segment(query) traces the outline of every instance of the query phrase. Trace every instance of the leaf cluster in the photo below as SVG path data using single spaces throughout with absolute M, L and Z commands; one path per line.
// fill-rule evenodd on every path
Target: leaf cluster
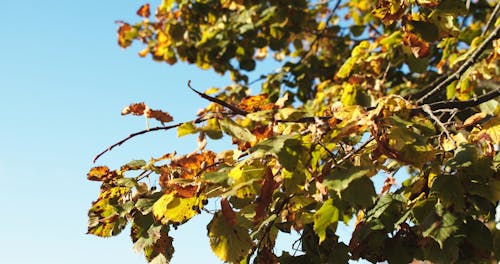
M 292 1 L 214 0 L 163 0 L 152 15 L 150 4 L 143 5 L 137 12 L 142 20 L 134 24 L 119 22 L 118 43 L 123 49 L 138 41 L 145 47 L 138 55 L 173 64 L 180 60 L 222 74 L 229 73 L 234 84 L 201 92 L 189 87 L 208 102 L 193 120 L 165 126 L 174 119 L 166 112 L 150 109 L 143 103 L 129 105 L 122 113 L 140 115 L 160 121 L 162 125 L 135 133 L 111 146 L 95 158 L 136 136 L 154 131 L 176 129 L 179 137 L 191 134 L 198 135 L 198 148 L 191 153 L 179 155 L 174 151 L 159 158 L 132 161 L 113 171 L 104 165 L 91 168 L 87 179 L 101 182 L 101 193 L 90 209 L 88 233 L 105 237 L 117 235 L 131 222 L 131 235 L 135 250 L 143 252 L 150 263 L 169 263 L 174 251 L 169 232 L 202 212 L 213 215 L 206 231 L 212 250 L 222 261 L 232 263 L 344 263 L 362 258 L 372 262 L 407 263 L 418 260 L 442 263 L 490 263 L 500 260 L 500 233 L 497 228 L 496 208 L 500 199 L 500 105 L 500 67 L 500 5 L 494 1 L 414 0 Z M 276 60 L 283 64 L 278 70 L 252 81 L 247 77 L 260 60 Z M 276 238 L 280 232 L 297 232 L 301 237 L 291 245 L 291 252 L 275 252 Z M 206 149 L 207 140 L 218 140 L 224 137 L 230 137 L 235 148 L 217 152 Z M 341 242 L 337 232 L 339 222 L 355 225 L 349 244 Z M 379 191 L 375 189 L 375 178 L 386 177 Z M 214 212 L 205 207 L 209 200 L 220 205 Z M 260 92 L 251 94 L 250 86 L 261 82 Z

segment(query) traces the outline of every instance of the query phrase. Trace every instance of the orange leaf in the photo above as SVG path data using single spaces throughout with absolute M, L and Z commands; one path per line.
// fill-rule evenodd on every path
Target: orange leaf
M 98 166 L 91 168 L 91 169 L 87 175 L 87 179 L 91 181 L 99 181 L 106 182 L 111 180 L 117 177 L 118 176 L 115 171 L 110 171 L 108 167 L 106 166 Z
M 261 95 L 252 96 L 248 96 L 242 99 L 241 103 L 239 104 L 239 108 L 244 111 L 249 112 L 253 112 L 265 110 L 269 110 L 273 109 L 274 105 L 273 103 L 269 103 L 268 100 L 268 95 L 266 94 L 259 94 Z
M 188 155 L 182 156 L 176 158 L 171 161 L 170 165 L 166 165 L 161 167 L 161 174 L 159 179 L 159 183 L 162 188 L 167 189 L 171 188 L 169 181 L 176 178 L 187 179 L 194 179 L 200 171 L 204 170 L 208 172 L 216 170 L 215 166 L 207 168 L 215 163 L 216 154 L 211 151 L 203 151 L 200 153 L 196 153 Z
M 169 113 L 161 111 L 162 110 L 153 110 L 146 107 L 146 111 L 145 109 L 144 112 L 147 118 L 153 118 L 161 122 L 162 124 L 165 123 L 173 121 L 173 118 Z
M 135 103 L 128 106 L 123 109 L 121 113 L 123 115 L 131 114 L 141 116 L 139 115 L 143 115 L 145 110 L 147 106 L 142 102 L 140 103 Z
M 132 28 L 128 23 L 122 22 L 118 22 L 121 24 L 119 28 L 118 29 L 118 43 L 120 47 L 124 48 L 128 47 L 131 43 L 131 41 L 128 37 L 127 39 L 127 35 L 132 29 Z
M 188 184 L 190 185 L 171 184 L 169 182 L 169 185 L 171 185 L 171 189 L 175 190 L 177 193 L 177 195 L 183 198 L 190 198 L 195 196 L 198 191 L 199 187 L 196 185 Z
M 149 17 L 151 13 L 150 12 L 150 4 L 148 3 L 143 5 L 137 10 L 137 15 L 138 15 L 145 18 Z
M 403 38 L 403 43 L 408 46 L 409 46 L 412 52 L 416 58 L 420 58 L 428 56 L 430 53 L 430 48 L 429 44 L 417 35 L 412 33 L 406 32 Z
M 222 198 L 224 199 L 221 199 L 221 209 L 223 216 L 227 223 L 231 226 L 235 226 L 237 223 L 237 218 L 236 214 L 233 210 L 229 202 L 226 198 Z

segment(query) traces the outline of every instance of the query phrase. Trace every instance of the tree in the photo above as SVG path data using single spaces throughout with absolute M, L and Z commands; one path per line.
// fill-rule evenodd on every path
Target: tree
M 94 159 L 138 135 L 177 128 L 178 137 L 197 133 L 199 146 L 193 153 L 181 155 L 173 152 L 151 160 L 135 160 L 114 170 L 98 165 L 88 172 L 88 179 L 102 182 L 100 195 L 90 208 L 88 233 L 104 237 L 118 235 L 130 222 L 132 241 L 150 263 L 168 263 L 174 252 L 169 231 L 203 212 L 214 215 L 207 227 L 211 250 L 226 263 L 341 263 L 362 258 L 372 262 L 407 263 L 418 260 L 446 263 L 460 262 L 491 263 L 500 260 L 500 232 L 495 225 L 496 207 L 500 198 L 500 107 L 499 103 L 500 3 L 493 0 L 357 0 L 345 1 L 163 0 L 152 18 L 150 4 L 143 5 L 136 13 L 142 18 L 135 25 L 119 21 L 118 44 L 125 48 L 136 42 L 145 44 L 140 56 L 173 64 L 180 60 L 222 74 L 229 73 L 234 84 L 220 89 L 213 88 L 200 92 L 188 84 L 189 88 L 207 101 L 207 106 L 192 120 L 171 125 L 172 117 L 166 112 L 151 109 L 143 103 L 130 104 L 121 114 L 141 115 L 159 121 L 162 125 L 137 132 L 112 145 Z M 277 233 L 300 232 L 300 240 L 289 243 L 298 253 L 274 252 Z M 249 81 L 248 73 L 254 70 L 258 61 L 273 59 L 282 63 L 281 69 Z M 218 140 L 224 136 L 231 137 L 235 148 L 217 153 L 205 148 L 207 140 Z M 342 243 L 336 233 L 338 222 L 348 223 L 355 218 L 355 227 L 349 245 Z M 150 187 L 144 179 L 157 175 L 161 189 Z M 220 210 L 214 212 L 203 208 L 209 200 L 220 203 Z M 374 176 L 386 177 L 380 190 L 374 189 Z M 248 86 L 261 82 L 261 92 L 251 95 Z M 394 176 L 399 171 L 406 172 L 404 181 L 396 184 Z

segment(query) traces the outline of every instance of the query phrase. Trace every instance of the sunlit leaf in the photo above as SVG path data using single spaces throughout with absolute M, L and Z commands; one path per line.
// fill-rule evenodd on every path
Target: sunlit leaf
M 181 223 L 186 221 L 198 214 L 200 209 L 204 207 L 203 200 L 206 198 L 202 196 L 187 198 L 179 197 L 176 192 L 172 192 L 163 195 L 160 199 L 155 202 L 152 211 L 156 219 L 160 221 L 164 224 L 171 223 Z
M 254 245 L 246 229 L 237 225 L 231 226 L 225 219 L 221 213 L 216 213 L 211 221 L 207 226 L 208 234 L 210 241 L 210 245 L 214 254 L 218 256 L 221 260 L 226 262 L 237 263 L 243 259 L 250 251 Z
M 151 13 L 150 12 L 150 4 L 145 4 L 143 5 L 138 9 L 136 13 L 140 16 L 145 18 L 149 17 Z
M 333 205 L 333 200 L 329 198 L 316 213 L 314 216 L 314 230 L 317 234 L 319 238 L 319 243 L 321 243 L 325 240 L 326 236 L 326 229 L 331 225 L 338 222 L 340 213 L 338 208 Z
M 228 118 L 225 118 L 219 121 L 222 129 L 228 134 L 237 139 L 246 142 L 251 142 L 256 140 L 256 137 L 247 129 L 239 125 L 232 120 Z

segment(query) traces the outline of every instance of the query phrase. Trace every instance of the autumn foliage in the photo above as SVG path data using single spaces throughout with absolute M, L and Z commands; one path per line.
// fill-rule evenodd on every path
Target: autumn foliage
M 156 8 L 146 3 L 137 12 L 139 23 L 119 22 L 118 45 L 125 49 L 135 42 L 144 46 L 138 55 L 170 64 L 182 61 L 223 74 L 229 73 L 232 85 L 201 91 L 187 83 L 190 89 L 208 102 L 191 120 L 172 124 L 174 118 L 162 110 L 153 110 L 143 103 L 130 104 L 121 113 L 142 116 L 148 121 L 146 129 L 132 134 L 98 154 L 94 160 L 132 138 L 146 133 L 176 129 L 179 137 L 198 134 L 198 148 L 191 153 L 177 154 L 173 149 L 163 156 L 149 160 L 134 160 L 116 169 L 100 166 L 90 169 L 88 180 L 101 182 L 101 192 L 90 208 L 88 233 L 104 237 L 118 235 L 129 223 L 134 248 L 142 252 L 150 263 L 168 263 L 174 254 L 169 229 L 179 227 L 200 213 L 213 215 L 207 226 L 209 246 L 222 261 L 232 263 L 345 263 L 351 260 L 365 259 L 371 262 L 407 263 L 425 260 L 438 263 L 497 263 L 500 259 L 500 233 L 496 208 L 500 199 L 500 2 L 489 0 L 361 0 L 341 1 L 163 0 Z M 255 70 L 259 61 L 281 61 L 281 68 L 251 81 L 247 74 Z M 274 249 L 279 232 L 299 234 L 297 241 L 290 241 L 290 251 L 278 252 Z M 224 137 L 231 138 L 234 148 L 218 152 L 206 149 L 208 140 L 218 140 Z M 336 231 L 340 222 L 353 226 L 349 244 L 342 243 Z M 209 201 L 221 205 L 215 211 L 204 208 Z M 160 126 L 149 127 L 150 119 L 158 121 Z

